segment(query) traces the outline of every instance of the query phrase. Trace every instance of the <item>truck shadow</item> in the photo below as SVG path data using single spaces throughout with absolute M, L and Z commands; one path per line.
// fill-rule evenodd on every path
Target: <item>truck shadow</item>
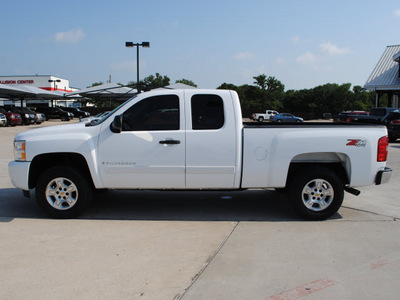
M 178 221 L 298 221 L 302 220 L 293 212 L 284 194 L 271 190 L 221 191 L 149 191 L 111 190 L 95 194 L 91 207 L 77 219 L 120 220 Z M 49 218 L 38 207 L 34 199 L 33 192 L 30 199 L 24 197 L 19 189 L 0 189 L 0 222 L 9 222 L 16 218 L 33 218 L 44 219 Z M 340 214 L 336 214 L 332 219 L 341 219 Z

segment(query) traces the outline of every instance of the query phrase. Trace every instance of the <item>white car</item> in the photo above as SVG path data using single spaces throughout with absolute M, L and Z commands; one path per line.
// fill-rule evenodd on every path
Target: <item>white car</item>
M 8 122 L 6 116 L 2 113 L 0 113 L 0 126 L 7 126 L 8 124 Z

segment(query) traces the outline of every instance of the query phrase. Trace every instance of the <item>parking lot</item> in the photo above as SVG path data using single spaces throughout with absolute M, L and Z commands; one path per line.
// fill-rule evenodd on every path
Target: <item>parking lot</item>
M 273 190 L 256 190 L 233 192 L 108 191 L 99 196 L 88 211 L 77 220 L 51 220 L 39 210 L 33 197 L 25 198 L 20 190 L 13 188 L 7 172 L 7 165 L 13 158 L 12 142 L 16 133 L 37 127 L 67 124 L 59 121 L 49 121 L 41 125 L 9 127 L 0 127 L 0 299 L 231 299 L 398 299 L 400 292 L 399 280 L 400 276 L 400 141 L 390 144 L 388 166 L 394 170 L 390 184 L 359 188 L 363 192 L 357 197 L 346 193 L 343 206 L 333 218 L 322 222 L 301 221 L 293 214 L 283 195 Z

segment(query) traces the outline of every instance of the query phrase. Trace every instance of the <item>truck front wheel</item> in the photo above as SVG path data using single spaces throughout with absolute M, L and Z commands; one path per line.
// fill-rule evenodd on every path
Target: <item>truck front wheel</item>
M 49 169 L 42 174 L 38 180 L 36 188 L 36 200 L 39 206 L 49 215 L 54 218 L 72 218 L 77 216 L 83 212 L 89 205 L 91 201 L 93 192 L 92 186 L 85 176 L 84 176 L 76 169 L 66 166 L 58 166 Z
M 344 189 L 342 180 L 332 171 L 326 168 L 317 166 L 307 168 L 300 172 L 291 179 L 289 189 L 289 197 L 293 207 L 297 213 L 304 218 L 310 220 L 323 220 L 328 218 L 335 214 L 342 204 L 344 196 Z

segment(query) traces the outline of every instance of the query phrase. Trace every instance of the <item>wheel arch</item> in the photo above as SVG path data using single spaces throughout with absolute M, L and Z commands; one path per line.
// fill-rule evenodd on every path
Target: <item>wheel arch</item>
M 64 165 L 66 166 L 73 167 L 81 171 L 84 176 L 94 185 L 88 164 L 84 156 L 80 154 L 76 153 L 47 153 L 45 154 L 41 154 L 37 156 L 32 160 L 29 171 L 29 180 L 28 184 L 30 189 L 35 188 L 38 180 L 42 173 L 48 169 L 52 167 Z
M 332 171 L 337 174 L 344 184 L 349 184 L 350 180 L 351 169 L 350 158 L 346 154 L 333 152 L 325 152 L 321 153 L 311 153 L 301 154 L 294 157 L 290 163 L 286 185 L 290 182 L 291 178 L 299 172 L 309 167 L 315 166 L 319 166 L 324 167 Z

